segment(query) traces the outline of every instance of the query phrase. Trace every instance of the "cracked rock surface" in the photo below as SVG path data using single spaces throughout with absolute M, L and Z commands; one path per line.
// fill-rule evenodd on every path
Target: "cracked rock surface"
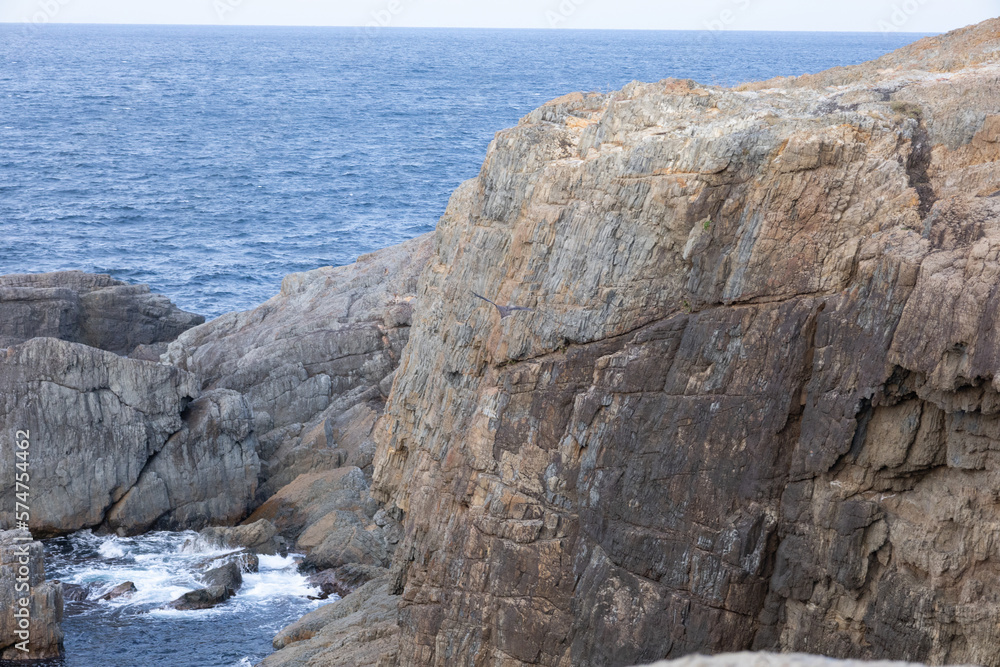
M 180 310 L 164 296 L 152 294 L 147 285 L 130 285 L 105 275 L 88 274 L 77 271 L 37 274 L 16 274 L 0 276 L 0 347 L 15 345 L 35 337 L 52 337 L 84 344 L 124 355 L 172 341 L 183 331 L 204 322 L 203 317 Z
M 374 496 L 403 515 L 404 537 L 394 552 L 394 592 L 399 594 L 399 665 L 457 664 L 623 666 L 691 653 L 760 649 L 819 652 L 839 657 L 996 665 L 1000 600 L 995 593 L 1000 437 L 1000 296 L 1000 37 L 1000 21 L 920 41 L 872 64 L 724 90 L 676 80 L 630 85 L 610 95 L 568 95 L 533 112 L 493 141 L 480 175 L 457 189 L 434 237 L 434 254 L 420 280 L 413 326 L 383 418 L 375 426 Z M 468 292 L 534 308 L 503 320 Z

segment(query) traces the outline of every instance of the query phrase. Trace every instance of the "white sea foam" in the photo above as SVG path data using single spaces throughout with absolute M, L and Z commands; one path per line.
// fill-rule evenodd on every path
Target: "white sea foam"
M 249 607 L 293 601 L 310 608 L 318 605 L 306 597 L 320 594 L 296 568 L 301 555 L 259 556 L 259 572 L 243 574 L 244 585 L 231 600 L 211 610 L 179 611 L 161 608 L 185 593 L 203 587 L 199 574 L 222 561 L 216 558 L 229 554 L 233 550 L 210 547 L 195 533 L 154 533 L 132 538 L 95 535 L 87 530 L 70 537 L 73 556 L 52 555 L 53 566 L 63 582 L 91 586 L 90 600 L 96 599 L 118 585 L 130 580 L 136 586 L 136 592 L 110 601 L 103 601 L 87 613 L 100 613 L 101 609 L 117 609 L 125 612 L 144 613 L 160 617 L 197 619 L 223 614 L 237 614 Z M 85 557 L 92 552 L 95 558 Z

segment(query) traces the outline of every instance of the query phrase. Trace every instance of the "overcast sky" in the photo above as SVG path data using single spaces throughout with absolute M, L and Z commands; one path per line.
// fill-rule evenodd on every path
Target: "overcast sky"
M 0 0 L 0 22 L 166 23 L 171 24 L 328 25 L 351 26 L 378 24 L 402 27 L 600 28 L 654 29 L 800 30 L 942 32 L 1000 15 L 1000 0 L 504 0 Z

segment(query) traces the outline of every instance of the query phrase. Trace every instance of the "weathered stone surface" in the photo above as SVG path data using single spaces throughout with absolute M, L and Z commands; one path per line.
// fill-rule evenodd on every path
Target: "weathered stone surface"
M 271 522 L 283 536 L 295 545 L 295 549 L 306 553 L 305 565 L 318 569 L 334 568 L 350 563 L 380 566 L 388 565 L 390 547 L 385 530 L 374 521 L 379 508 L 369 493 L 369 483 L 359 468 L 345 467 L 326 472 L 301 475 L 292 483 L 283 488 L 255 511 L 247 521 L 249 523 L 265 519 Z
M 408 336 L 416 279 L 430 255 L 430 234 L 363 257 L 351 266 L 321 269 L 285 277 L 280 294 L 256 309 L 246 312 L 228 314 L 187 332 L 171 344 L 163 360 L 199 375 L 205 389 L 227 388 L 245 395 L 253 409 L 263 468 L 258 498 L 261 502 L 303 473 L 331 469 L 343 465 L 370 467 L 375 445 L 369 436 L 376 416 L 381 413 L 385 398 L 381 384 L 394 371 Z
M 260 465 L 256 450 L 257 442 L 252 429 L 252 413 L 245 398 L 232 390 L 214 390 L 203 393 L 186 408 L 181 429 L 170 437 L 159 452 L 149 459 L 138 481 L 107 514 L 106 527 L 124 535 L 138 534 L 152 528 L 173 530 L 201 528 L 211 523 L 233 523 L 245 517 L 253 507 Z
M 51 337 L 84 344 L 127 356 L 139 347 L 172 341 L 184 331 L 204 322 L 204 318 L 178 309 L 165 297 L 151 293 L 147 285 L 130 285 L 107 276 L 68 271 L 42 274 L 19 274 L 0 276 L 0 348 L 19 344 L 35 337 Z
M 398 648 L 397 597 L 390 595 L 390 582 L 384 578 L 369 582 L 346 598 L 321 607 L 280 632 L 274 639 L 274 647 L 280 650 L 260 663 L 258 667 L 389 667 L 396 664 Z
M 243 548 L 260 555 L 287 555 L 287 545 L 285 540 L 270 521 L 263 519 L 250 524 L 231 527 L 212 527 L 201 530 L 199 534 L 207 544 L 214 547 L 229 548 Z
M 437 229 L 433 256 L 420 279 L 414 321 L 384 415 L 376 425 L 375 497 L 404 515 L 405 536 L 395 551 L 393 591 L 400 594 L 399 664 L 628 665 L 695 652 L 754 648 L 820 652 L 841 657 L 1000 665 L 995 636 L 1000 603 L 988 581 L 994 570 L 1000 442 L 1000 339 L 995 336 L 1000 253 L 1000 177 L 1000 19 L 921 42 L 878 63 L 804 79 L 725 90 L 679 81 L 632 85 L 611 95 L 568 96 L 539 109 L 493 141 L 480 176 L 459 187 Z M 534 308 L 502 320 L 469 292 Z
M 10 437 L 0 439 L 0 456 L 6 473 L 0 481 L 0 492 L 14 498 L 15 431 L 28 431 L 32 530 L 37 535 L 56 534 L 101 525 L 107 510 L 135 484 L 147 462 L 182 425 L 181 412 L 197 390 L 195 377 L 168 366 L 135 361 L 83 345 L 46 338 L 37 338 L 7 350 L 0 358 L 0 426 Z M 0 526 L 13 526 L 13 506 L 0 507 Z
M 0 426 L 11 436 L 0 440 L 1 469 L 9 471 L 0 481 L 0 492 L 14 498 L 14 465 L 18 460 L 14 434 L 27 431 L 28 453 L 30 480 L 30 525 L 36 536 L 52 535 L 101 526 L 131 534 L 152 528 L 200 528 L 211 522 L 238 521 L 250 510 L 256 488 L 258 466 L 249 407 L 240 396 L 230 391 L 208 392 L 194 400 L 199 390 L 195 376 L 170 366 L 128 359 L 96 348 L 49 338 L 35 338 L 0 354 Z M 13 505 L 0 507 L 0 526 L 14 526 Z
M 116 586 L 106 593 L 98 598 L 98 600 L 107 601 L 130 596 L 136 592 L 137 590 L 133 582 L 125 582 Z M 86 595 L 80 600 L 75 600 L 77 601 L 86 600 Z M 79 597 L 78 595 L 74 595 L 74 597 Z
M 60 626 L 63 614 L 63 597 L 62 584 L 57 581 L 46 581 L 42 543 L 30 540 L 30 534 L 26 531 L 0 531 L 0 609 L 4 610 L 0 618 L 0 660 L 39 660 L 57 658 L 63 655 L 63 633 Z M 30 623 L 27 641 L 28 652 L 20 651 L 16 645 L 26 640 L 15 633 L 21 631 L 14 611 L 23 607 L 18 602 L 23 598 L 29 598 Z M 30 588 L 30 594 L 17 587 L 26 585 Z M 27 567 L 27 577 L 20 571 L 22 567 Z
M 231 598 L 233 593 L 230 589 L 224 586 L 213 586 L 188 592 L 168 604 L 167 607 L 173 609 L 181 611 L 187 611 L 209 609 L 219 605 Z

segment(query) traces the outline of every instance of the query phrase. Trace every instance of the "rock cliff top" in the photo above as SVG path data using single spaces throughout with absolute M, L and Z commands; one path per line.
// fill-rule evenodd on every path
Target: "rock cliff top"
M 816 652 L 842 657 L 999 664 L 992 630 L 1000 619 L 1000 600 L 991 591 L 994 534 L 1000 525 L 993 489 L 1000 485 L 997 311 L 1000 258 L 1000 23 L 993 21 L 918 43 L 875 62 L 807 77 L 722 89 L 676 80 L 632 84 L 611 95 L 569 95 L 549 103 L 495 137 L 479 176 L 458 188 L 437 228 L 434 253 L 419 283 L 413 326 L 383 418 L 376 424 L 375 497 L 404 513 L 405 536 L 395 553 L 395 591 L 400 597 L 399 664 L 628 665 L 691 653 L 757 649 Z M 469 292 L 534 309 L 502 319 Z

